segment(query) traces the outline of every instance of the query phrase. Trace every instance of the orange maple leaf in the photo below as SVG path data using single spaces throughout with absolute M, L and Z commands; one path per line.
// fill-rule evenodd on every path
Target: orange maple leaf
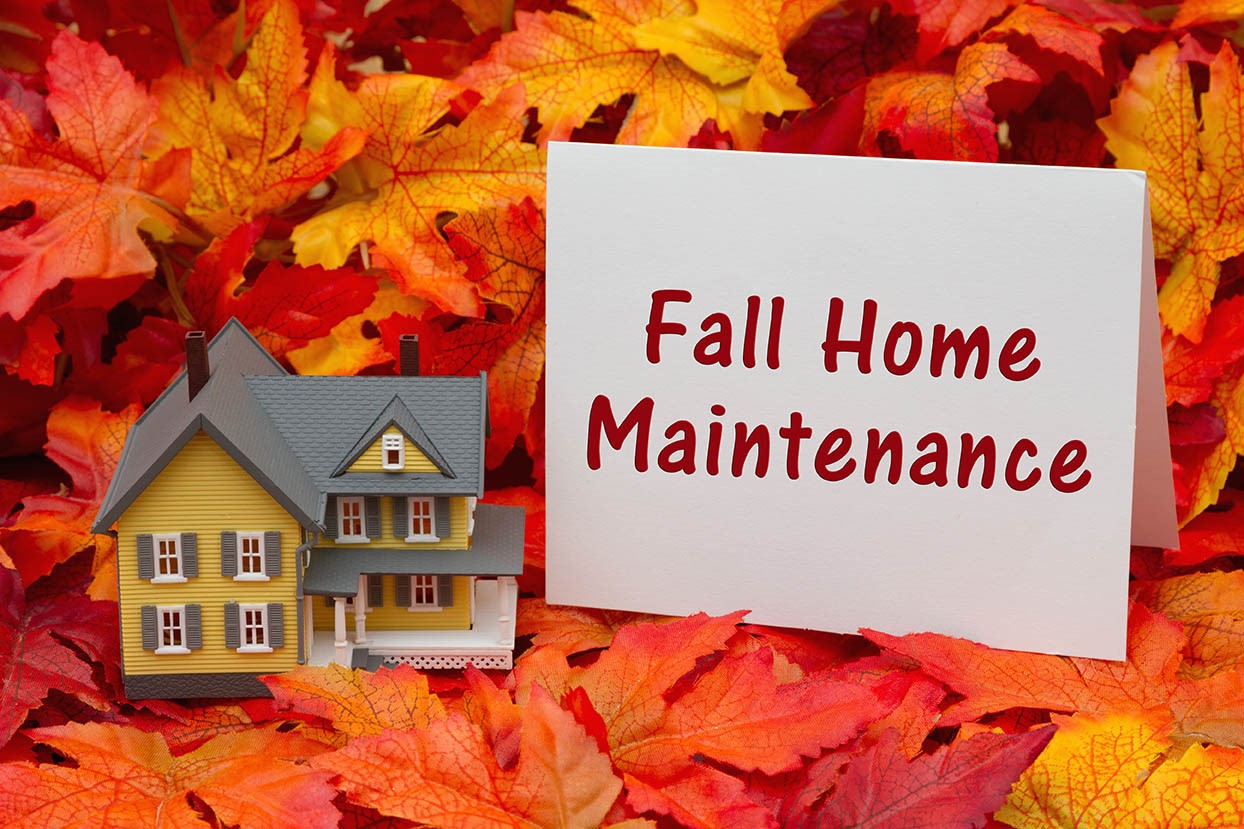
M 386 729 L 424 728 L 445 716 L 444 706 L 434 694 L 430 693 L 427 676 L 405 665 L 373 672 L 354 670 L 334 664 L 322 668 L 302 666 L 290 672 L 263 678 L 279 707 L 325 719 L 337 733 L 349 738 L 378 734 Z
M 1224 439 L 1209 450 L 1191 472 L 1190 504 L 1180 517 L 1180 526 L 1184 525 L 1216 501 L 1240 455 L 1244 453 L 1244 363 L 1235 363 L 1213 385 L 1210 400 L 1222 420 L 1225 432 Z
M 864 123 L 859 146 L 868 154 L 882 155 L 882 136 L 888 133 L 898 140 L 900 147 L 918 158 L 958 160 L 994 161 L 998 159 L 997 122 L 987 94 L 990 87 L 1004 80 L 1030 86 L 1040 81 L 1040 76 L 1001 42 L 981 42 L 964 48 L 958 58 L 954 73 L 894 71 L 874 78 L 868 83 Z
M 1118 166 L 1147 171 L 1156 256 L 1171 260 L 1172 268 L 1159 293 L 1159 309 L 1167 327 L 1195 343 L 1202 339 L 1220 275 L 1220 263 L 1244 251 L 1244 110 L 1239 61 L 1226 42 L 1211 64 L 1209 90 L 1199 99 L 1202 119 L 1198 121 L 1189 66 L 1180 59 L 1178 43 L 1166 43 L 1139 59 L 1112 105 L 1111 114 L 1098 122 Z
M 512 89 L 473 111 L 459 126 L 427 132 L 448 110 L 448 101 L 459 88 L 445 81 L 414 76 L 370 77 L 351 95 L 336 83 L 322 60 L 312 85 L 313 111 L 317 132 L 326 123 L 357 123 L 368 130 L 368 138 L 357 167 L 360 176 L 353 189 L 344 187 L 338 203 L 297 226 L 291 234 L 299 264 L 338 268 L 361 242 L 373 243 L 367 249 L 393 268 L 395 281 L 408 292 L 427 297 L 445 309 L 464 316 L 480 316 L 483 308 L 474 285 L 464 277 L 465 266 L 456 260 L 440 233 L 442 216 L 516 203 L 529 196 L 543 199 L 543 163 L 536 147 L 522 142 L 524 103 L 521 89 Z
M 516 627 L 516 636 L 533 635 L 533 644 L 554 646 L 568 654 L 608 647 L 619 629 L 624 625 L 639 622 L 659 622 L 661 617 L 635 613 L 549 604 L 542 598 L 521 598 L 519 603 Z
M 583 721 L 597 723 L 616 768 L 625 775 L 628 803 L 638 811 L 657 810 L 691 826 L 748 825 L 761 820 L 764 810 L 746 797 L 743 782 L 698 759 L 705 757 L 743 769 L 774 773 L 798 766 L 804 757 L 847 740 L 889 709 L 870 689 L 816 675 L 781 684 L 774 672 L 774 652 L 767 647 L 728 653 L 713 668 L 688 678 L 698 661 L 725 648 L 742 613 L 713 618 L 700 614 L 664 624 L 634 624 L 623 627 L 593 665 L 562 672 L 561 682 L 547 661 L 533 672 L 523 664 L 536 653 L 556 651 L 546 646 L 525 655 L 518 677 L 520 691 L 538 677 L 556 694 L 568 694 Z
M 1155 611 L 1183 624 L 1188 640 L 1184 661 L 1180 670 L 1182 675 L 1195 678 L 1244 667 L 1244 571 L 1197 573 L 1138 583 L 1133 586 L 1133 597 Z
M 134 82 L 117 59 L 108 55 L 98 44 L 86 43 L 65 29 L 56 37 L 48 64 L 48 109 L 56 121 L 60 137 L 48 142 L 36 132 L 24 114 L 8 102 L 0 99 L 0 208 L 32 201 L 33 214 L 0 232 L 0 311 L 21 320 L 43 293 L 65 279 L 108 279 L 151 272 L 156 264 L 138 230 L 166 237 L 181 226 L 170 210 L 184 202 L 188 180 L 185 154 L 173 153 L 153 162 L 144 160 L 142 149 L 155 115 L 156 101 Z
M 1046 749 L 1020 777 L 1005 805 L 996 814 L 997 819 L 1020 829 L 1055 826 L 1244 826 L 1244 755 L 1239 750 L 1193 744 L 1181 755 L 1172 749 L 1169 721 L 1160 712 L 1113 714 L 1099 718 L 1081 714 L 1070 717 L 1054 716 L 1058 731 Z
M 278 0 L 264 17 L 248 50 L 245 68 L 235 81 L 218 67 L 207 79 L 191 69 L 176 70 L 154 82 L 153 91 L 160 100 L 160 118 L 153 129 L 152 146 L 159 148 L 188 148 L 192 150 L 191 176 L 194 184 L 187 210 L 215 235 L 223 235 L 250 218 L 277 209 L 309 190 L 361 150 L 365 136 L 360 129 L 346 127 L 335 134 L 320 149 L 292 148 L 305 118 L 308 92 L 301 87 L 306 79 L 306 52 L 297 8 L 292 0 Z
M 917 60 L 924 63 L 949 48 L 957 46 L 981 30 L 989 20 L 1000 15 L 1012 4 L 1011 0 L 903 0 L 898 0 L 897 11 L 917 16 L 919 37 L 917 49 Z
M 57 827 L 144 826 L 204 827 L 222 824 L 249 827 L 335 827 L 341 816 L 331 803 L 336 791 L 327 782 L 332 774 L 306 766 L 303 762 L 327 749 L 320 743 L 291 734 L 262 729 L 218 736 L 191 752 L 173 757 L 162 736 L 131 728 L 93 723 L 73 724 L 33 730 L 31 736 L 76 761 L 76 767 L 15 763 L 0 765 L 0 823 Z M 211 815 L 205 819 L 196 804 L 205 804 Z
M 510 767 L 501 767 L 482 729 L 462 714 L 456 712 L 419 730 L 387 731 L 380 735 L 358 738 L 338 752 L 314 759 L 313 766 L 339 774 L 340 786 L 350 800 L 385 814 L 434 825 L 485 825 L 507 827 L 600 826 L 623 785 L 611 769 L 609 759 L 568 712 L 561 709 L 543 689 L 536 687 L 521 710 L 518 755 Z

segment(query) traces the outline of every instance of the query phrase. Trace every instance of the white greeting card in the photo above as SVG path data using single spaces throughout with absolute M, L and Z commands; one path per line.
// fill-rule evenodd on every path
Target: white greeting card
M 547 596 L 550 602 L 674 614 L 750 609 L 752 622 L 835 631 L 940 632 L 1000 647 L 1116 659 L 1124 658 L 1129 544 L 1177 545 L 1144 175 L 1139 172 L 563 144 L 548 149 Z

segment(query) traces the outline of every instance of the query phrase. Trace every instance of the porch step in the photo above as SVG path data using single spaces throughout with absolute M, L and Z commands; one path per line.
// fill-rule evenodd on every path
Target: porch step
M 369 649 L 356 647 L 353 650 L 351 660 L 351 668 L 361 668 L 374 672 L 382 665 L 383 657 L 370 654 Z

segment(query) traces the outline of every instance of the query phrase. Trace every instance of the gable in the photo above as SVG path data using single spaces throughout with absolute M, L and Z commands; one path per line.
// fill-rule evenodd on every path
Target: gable
M 383 464 L 383 445 L 385 437 L 396 436 L 402 440 L 404 455 L 404 472 L 439 473 L 442 472 L 426 454 L 398 429 L 390 426 L 381 436 L 377 437 L 347 469 L 348 473 L 359 472 L 381 472 L 386 471 Z

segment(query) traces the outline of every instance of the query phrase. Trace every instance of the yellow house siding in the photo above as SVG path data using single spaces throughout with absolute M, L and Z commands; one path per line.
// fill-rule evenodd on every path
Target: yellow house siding
M 368 630 L 439 630 L 466 629 L 470 627 L 470 576 L 453 576 L 454 605 L 434 611 L 413 611 L 396 605 L 396 579 L 410 577 L 386 576 L 382 577 L 383 606 L 368 609 L 366 621 Z M 314 627 L 318 630 L 334 630 L 334 609 L 326 605 L 324 597 L 317 596 L 313 598 Z M 352 640 L 354 631 L 354 619 L 352 610 L 347 613 L 347 630 Z
M 382 450 L 383 436 L 376 439 L 353 464 L 348 467 L 347 472 L 374 472 L 391 471 L 384 469 Z M 433 462 L 407 438 L 402 434 L 404 448 L 404 471 L 411 472 L 440 472 Z M 387 430 L 384 435 L 401 435 L 401 431 L 394 429 Z
M 301 542 L 301 526 L 209 437 L 201 433 L 192 438 L 160 474 L 131 505 L 117 522 L 121 620 L 124 670 L 129 674 L 152 674 L 286 671 L 295 667 L 297 654 L 297 625 L 295 549 Z M 222 531 L 281 531 L 282 574 L 267 581 L 241 582 L 221 575 L 220 536 Z M 137 534 L 197 532 L 199 576 L 183 583 L 155 584 L 138 577 Z M 224 645 L 224 604 L 230 601 L 259 604 L 281 602 L 284 606 L 285 645 L 268 654 L 238 653 Z M 142 649 L 141 605 L 182 605 L 201 604 L 203 648 L 187 654 L 156 654 Z
M 468 545 L 467 525 L 468 513 L 468 497 L 451 497 L 450 508 L 450 537 L 433 542 L 406 542 L 404 536 L 399 538 L 393 534 L 393 504 L 390 496 L 379 496 L 381 516 L 380 528 L 381 534 L 379 538 L 372 539 L 370 544 L 360 543 L 337 543 L 334 539 L 323 538 L 317 546 L 365 549 L 370 545 L 383 548 L 440 549 L 466 549 Z

